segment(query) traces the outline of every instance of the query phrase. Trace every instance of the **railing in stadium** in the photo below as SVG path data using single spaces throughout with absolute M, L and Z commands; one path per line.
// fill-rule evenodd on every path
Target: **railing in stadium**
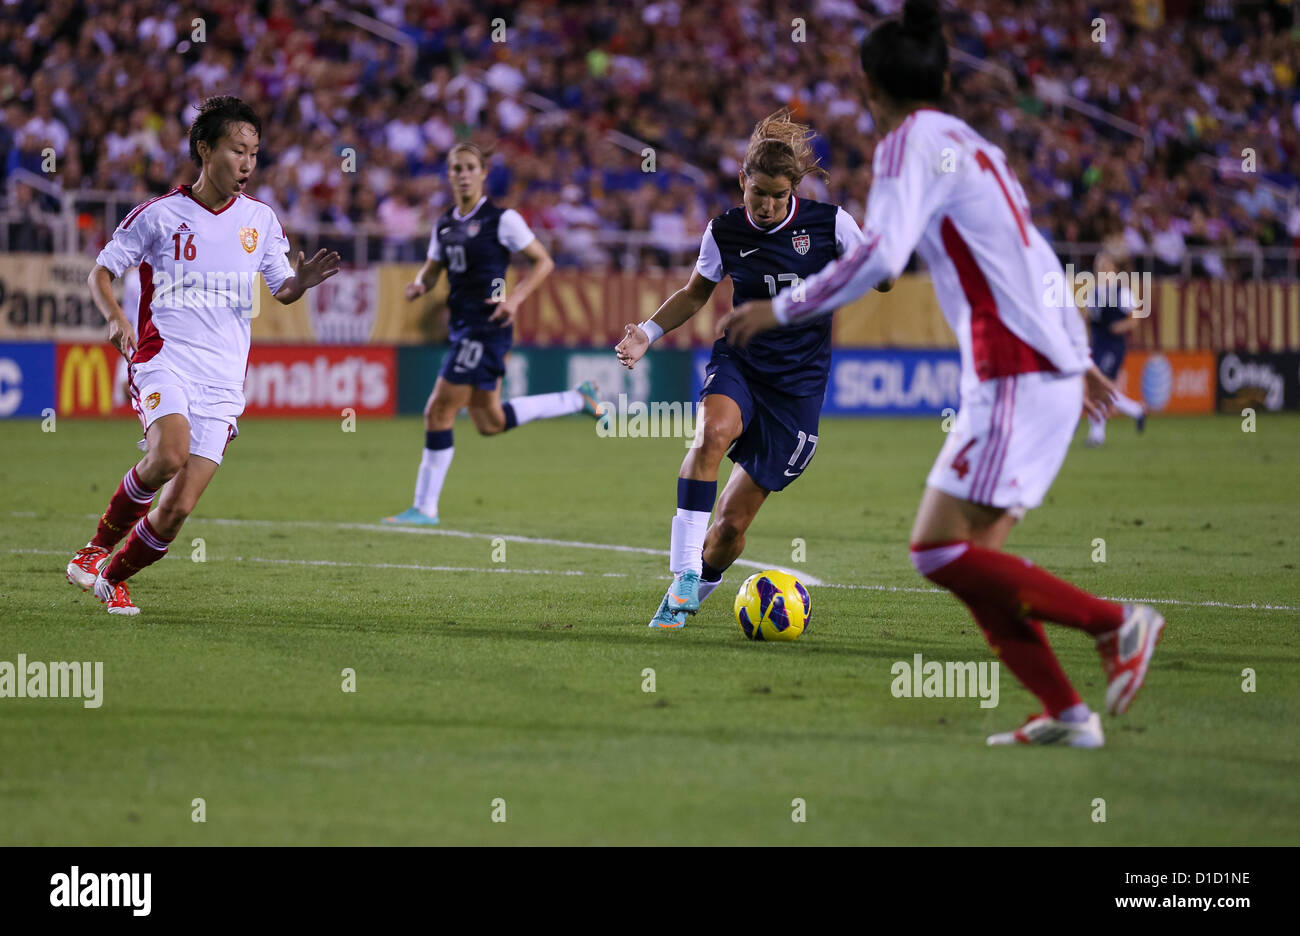
M 135 203 L 128 193 L 89 190 L 67 193 L 40 176 L 20 170 L 12 174 L 7 205 L 15 205 L 15 186 L 25 184 L 61 207 L 54 213 L 29 200 L 27 210 L 0 209 L 0 252 L 92 253 Z M 624 231 L 577 228 L 563 231 L 536 230 L 539 237 L 561 267 L 622 270 L 689 269 L 698 252 L 699 233 L 670 234 L 652 231 Z M 1265 247 L 1250 241 L 1229 246 L 1189 247 L 1172 263 L 1160 259 L 1151 249 L 1132 254 L 1127 263 L 1130 269 L 1164 275 L 1198 276 L 1235 279 L 1296 279 L 1300 264 L 1300 251 L 1288 246 Z M 291 243 L 310 254 L 322 246 L 340 251 L 345 263 L 358 266 L 383 262 L 422 262 L 428 242 L 427 230 L 409 238 L 392 238 L 378 222 L 362 222 L 347 228 L 328 224 L 296 224 L 285 218 Z M 1090 269 L 1100 244 L 1057 241 L 1053 246 L 1063 263 L 1073 263 L 1078 271 Z

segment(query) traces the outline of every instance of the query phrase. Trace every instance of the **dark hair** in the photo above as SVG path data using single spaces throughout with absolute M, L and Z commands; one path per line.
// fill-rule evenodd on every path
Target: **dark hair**
M 943 96 L 944 79 L 948 66 L 948 53 L 937 0 L 906 0 L 901 20 L 889 20 L 875 28 L 862 42 L 860 48 L 860 62 L 873 87 L 881 89 L 899 102 L 919 101 L 936 102 Z
M 199 107 L 199 112 L 189 131 L 189 155 L 196 165 L 203 165 L 196 144 L 201 141 L 214 148 L 221 137 L 227 133 L 230 123 L 247 123 L 252 125 L 260 137 L 261 133 L 261 122 L 255 111 L 241 99 L 231 96 L 219 96 L 206 99 Z
M 803 177 L 813 172 L 828 180 L 829 175 L 820 165 L 810 146 L 810 141 L 815 135 L 808 126 L 794 122 L 790 108 L 783 108 L 760 121 L 752 132 L 742 166 L 744 173 L 748 176 L 756 172 L 761 172 L 774 178 L 783 177 L 789 178 L 793 187 L 797 188 Z

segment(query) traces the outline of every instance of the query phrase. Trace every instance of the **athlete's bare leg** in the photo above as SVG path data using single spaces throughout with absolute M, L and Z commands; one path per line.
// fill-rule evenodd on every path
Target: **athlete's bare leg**
M 770 492 L 757 484 L 739 464 L 733 466 L 731 474 L 717 505 L 714 518 L 706 536 L 704 548 L 704 562 L 716 569 L 725 570 L 743 553 L 746 533 Z

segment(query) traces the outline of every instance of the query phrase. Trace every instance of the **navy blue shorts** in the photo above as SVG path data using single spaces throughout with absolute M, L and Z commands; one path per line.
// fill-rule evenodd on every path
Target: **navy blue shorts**
M 505 373 L 505 360 L 512 343 L 512 329 L 503 329 L 500 336 L 489 333 L 467 333 L 458 338 L 453 335 L 451 348 L 444 358 L 439 375 L 450 384 L 470 384 L 479 389 L 494 390 Z
M 1122 341 L 1116 342 L 1095 343 L 1092 351 L 1094 360 L 1099 370 L 1108 378 L 1112 380 L 1116 379 L 1125 356 L 1126 344 Z
M 801 475 L 810 462 L 816 450 L 818 425 L 824 394 L 795 397 L 747 379 L 738 363 L 731 357 L 714 355 L 708 364 L 700 399 L 712 394 L 722 394 L 736 402 L 741 411 L 743 430 L 727 454 L 734 462 L 742 467 L 759 486 L 769 491 L 780 491 Z

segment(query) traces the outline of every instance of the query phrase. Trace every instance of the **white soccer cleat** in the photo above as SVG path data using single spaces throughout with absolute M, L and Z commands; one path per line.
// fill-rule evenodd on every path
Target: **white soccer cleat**
M 1117 629 L 1098 638 L 1096 644 L 1107 677 L 1106 710 L 1109 715 L 1119 715 L 1125 712 L 1142 686 L 1156 645 L 1161 638 L 1165 624 L 1163 617 L 1148 604 L 1124 605 L 1125 615 L 1124 623 Z
M 1093 711 L 1085 722 L 1063 722 L 1044 714 L 1032 715 L 1025 724 L 1015 731 L 991 735 L 987 739 L 987 745 L 993 746 L 1023 744 L 1028 745 L 1054 745 L 1087 748 L 1101 748 L 1105 743 L 1099 715 Z
M 93 587 L 95 596 L 105 604 L 109 614 L 132 616 L 140 614 L 140 609 L 133 604 L 125 582 L 111 583 L 100 574 L 95 578 Z
M 66 577 L 69 582 L 85 591 L 91 590 L 100 569 L 109 557 L 109 550 L 89 544 L 77 552 L 67 565 L 66 572 Z

